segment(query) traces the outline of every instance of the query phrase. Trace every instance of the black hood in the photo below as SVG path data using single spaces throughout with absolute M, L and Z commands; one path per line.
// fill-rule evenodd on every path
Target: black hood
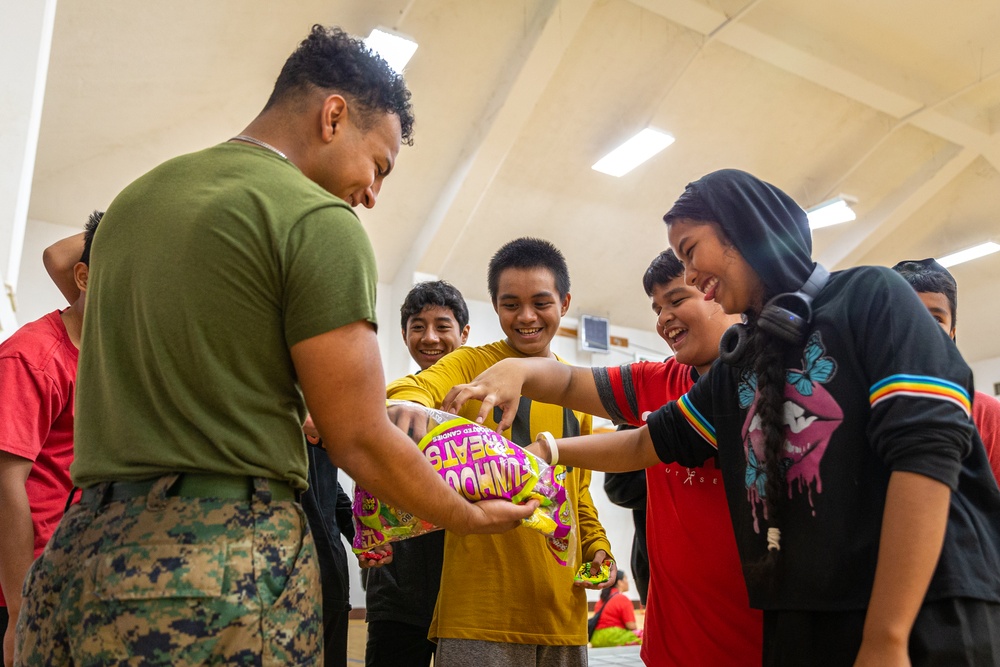
M 695 195 L 715 214 L 714 220 L 719 223 L 726 234 L 764 283 L 766 299 L 780 293 L 798 291 L 813 272 L 811 234 L 806 213 L 792 198 L 776 187 L 740 170 L 724 169 L 709 174 L 689 184 L 683 196 Z

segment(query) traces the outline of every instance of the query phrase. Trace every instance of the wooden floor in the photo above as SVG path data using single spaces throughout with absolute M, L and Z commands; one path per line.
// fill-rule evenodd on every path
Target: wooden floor
M 610 648 L 590 649 L 591 661 L 593 665 L 641 665 L 636 647 L 617 649 Z M 356 666 L 364 664 L 367 629 L 365 621 L 361 619 L 352 620 L 349 622 L 348 645 L 348 665 Z M 643 628 L 644 611 L 636 610 L 636 620 L 638 627 Z
M 352 620 L 349 621 L 348 640 L 348 665 L 363 665 L 364 663 L 367 629 L 367 625 L 363 619 Z

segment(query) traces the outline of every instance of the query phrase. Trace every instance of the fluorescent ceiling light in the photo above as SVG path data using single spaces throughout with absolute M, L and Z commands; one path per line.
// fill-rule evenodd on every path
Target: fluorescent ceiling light
M 986 242 L 976 246 L 960 251 L 953 253 L 938 259 L 937 262 L 946 268 L 991 254 L 1000 251 L 1000 244 L 993 242 Z
M 400 74 L 419 46 L 416 42 L 388 29 L 377 28 L 372 30 L 371 34 L 366 38 L 365 42 L 368 47 L 379 54 L 389 65 L 395 71 Z
M 655 155 L 674 142 L 675 138 L 670 135 L 647 127 L 609 153 L 591 167 L 595 170 L 613 176 L 620 177 Z
M 856 198 L 842 194 L 807 210 L 810 229 L 818 229 L 855 220 L 856 215 L 849 205 L 858 203 Z

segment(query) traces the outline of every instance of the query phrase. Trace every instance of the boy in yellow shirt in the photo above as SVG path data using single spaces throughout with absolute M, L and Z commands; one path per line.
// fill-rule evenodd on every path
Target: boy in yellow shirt
M 474 536 L 446 535 L 443 574 L 429 638 L 438 640 L 437 667 L 527 666 L 570 667 L 587 665 L 587 599 L 582 586 L 574 584 L 574 569 L 560 565 L 552 558 L 540 533 L 517 529 L 504 535 Z M 431 407 L 439 407 L 452 386 L 468 382 L 501 359 L 516 357 L 557 358 L 549 347 L 570 304 L 568 268 L 561 252 L 547 241 L 522 237 L 503 246 L 490 261 L 488 279 L 490 295 L 506 338 L 485 346 L 459 348 L 423 372 L 392 382 L 387 389 L 388 398 L 409 400 Z M 548 431 L 558 438 L 591 433 L 591 416 L 556 406 L 522 399 L 512 426 L 502 435 L 523 447 L 532 443 L 539 432 Z M 571 468 L 565 482 L 578 519 L 577 563 L 600 563 L 611 558 L 609 542 L 601 525 L 589 491 L 591 472 Z M 469 402 L 461 415 L 475 420 L 480 403 Z M 490 418 L 483 425 L 495 429 L 498 423 Z

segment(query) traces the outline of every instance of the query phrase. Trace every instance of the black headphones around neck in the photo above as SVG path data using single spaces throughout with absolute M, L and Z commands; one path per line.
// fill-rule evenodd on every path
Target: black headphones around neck
M 782 341 L 791 344 L 800 344 L 804 339 L 812 318 L 812 301 L 829 280 L 830 274 L 821 264 L 817 263 L 810 276 L 798 291 L 778 294 L 767 302 L 757 317 L 756 324 L 761 330 Z M 720 359 L 728 365 L 735 366 L 743 365 L 749 340 L 749 327 L 744 324 L 736 324 L 727 329 L 720 341 Z

